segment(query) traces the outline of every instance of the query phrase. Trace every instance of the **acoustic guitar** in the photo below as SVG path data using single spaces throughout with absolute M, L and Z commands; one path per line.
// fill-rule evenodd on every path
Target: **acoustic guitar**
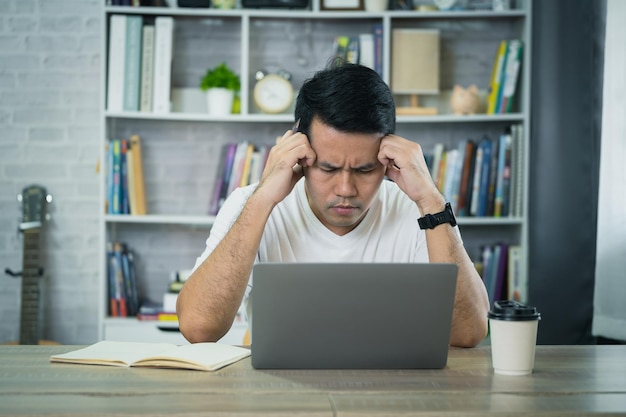
M 41 232 L 47 219 L 46 210 L 47 205 L 53 198 L 47 193 L 45 188 L 39 185 L 31 185 L 24 188 L 22 192 L 18 197 L 18 201 L 22 203 L 22 220 L 19 229 L 23 236 L 23 263 L 21 272 L 15 272 L 7 268 L 5 272 L 14 277 L 22 277 L 21 293 L 20 326 L 19 344 L 27 345 L 55 343 L 53 342 L 40 340 L 40 330 L 41 278 L 43 274 L 43 268 L 40 263 L 40 248 Z

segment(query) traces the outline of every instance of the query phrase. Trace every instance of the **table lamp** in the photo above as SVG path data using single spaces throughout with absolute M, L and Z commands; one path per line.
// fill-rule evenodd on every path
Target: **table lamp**
M 409 106 L 396 106 L 396 115 L 433 115 L 438 113 L 437 107 L 420 107 L 418 95 L 433 95 L 439 93 L 439 68 L 440 46 L 440 30 L 420 29 L 393 29 L 392 34 L 392 49 L 391 88 L 394 95 L 409 95 Z

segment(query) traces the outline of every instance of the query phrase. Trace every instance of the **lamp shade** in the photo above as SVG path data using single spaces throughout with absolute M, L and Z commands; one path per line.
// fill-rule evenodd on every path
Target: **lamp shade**
M 393 29 L 392 34 L 392 48 L 391 89 L 395 94 L 439 94 L 440 36 L 439 30 L 421 29 Z

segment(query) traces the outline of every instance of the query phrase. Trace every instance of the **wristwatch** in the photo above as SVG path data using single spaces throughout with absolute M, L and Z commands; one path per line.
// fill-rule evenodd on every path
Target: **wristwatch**
M 445 205 L 444 211 L 434 214 L 428 214 L 418 219 L 418 222 L 420 229 L 432 229 L 441 224 L 448 223 L 452 226 L 456 226 L 457 224 L 453 211 L 449 202 L 448 201 Z

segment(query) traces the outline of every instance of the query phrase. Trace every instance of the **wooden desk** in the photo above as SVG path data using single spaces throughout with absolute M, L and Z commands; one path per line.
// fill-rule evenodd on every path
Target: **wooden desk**
M 626 414 L 626 346 L 538 346 L 535 371 L 531 376 L 509 377 L 492 374 L 490 348 L 451 349 L 447 367 L 442 370 L 411 370 L 259 371 L 252 369 L 249 358 L 214 373 L 195 371 L 127 368 L 49 363 L 49 355 L 77 349 L 79 346 L 0 346 L 0 415 L 93 416 L 109 415 L 192 416 L 200 415 L 311 416 L 331 416 L 446 415 L 450 416 L 517 415 L 535 416 L 543 413 L 553 415 Z

